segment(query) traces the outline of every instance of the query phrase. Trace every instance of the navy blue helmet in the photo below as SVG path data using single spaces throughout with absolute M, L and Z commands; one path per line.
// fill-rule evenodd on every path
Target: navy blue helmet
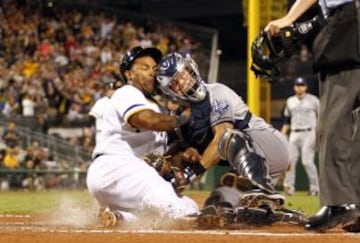
M 122 75 L 125 82 L 127 81 L 125 76 L 125 72 L 126 70 L 130 70 L 133 63 L 136 59 L 140 57 L 149 56 L 153 58 L 157 64 L 159 63 L 162 57 L 162 53 L 156 48 L 142 48 L 141 46 L 137 46 L 126 52 L 123 57 L 122 61 L 120 65 L 120 69 L 121 75 Z
M 195 61 L 189 56 L 185 56 L 185 57 L 178 53 L 174 52 L 167 55 L 160 61 L 157 71 L 156 75 L 156 79 L 159 85 L 159 89 L 166 95 L 172 98 L 183 101 L 195 102 L 199 102 L 205 99 L 206 95 L 206 89 L 205 84 L 200 75 L 198 67 Z M 191 79 L 192 85 L 184 94 L 179 94 L 173 91 L 171 87 L 173 81 L 177 79 L 182 72 L 187 71 L 189 79 Z

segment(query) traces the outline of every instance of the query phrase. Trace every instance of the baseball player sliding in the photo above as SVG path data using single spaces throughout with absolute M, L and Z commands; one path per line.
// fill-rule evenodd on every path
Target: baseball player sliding
M 124 55 L 121 66 L 121 72 L 125 80 L 125 84 L 115 90 L 110 99 L 104 102 L 100 109 L 94 107 L 91 114 L 96 114 L 96 145 L 92 154 L 93 161 L 88 170 L 86 183 L 90 192 L 103 208 L 99 215 L 104 226 L 115 226 L 119 220 L 132 221 L 138 219 L 137 213 L 149 210 L 157 215 L 176 219 L 189 215 L 198 213 L 198 205 L 186 196 L 179 197 L 170 183 L 164 180 L 153 167 L 149 166 L 141 157 L 153 151 L 164 152 L 166 147 L 167 137 L 163 130 L 172 130 L 182 122 L 179 117 L 162 114 L 159 107 L 150 96 L 154 92 L 155 73 L 156 67 L 162 56 L 159 49 L 135 47 Z
M 301 154 L 301 159 L 309 180 L 309 190 L 308 195 L 318 195 L 319 191 L 319 182 L 317 169 L 314 162 L 316 135 L 316 124 L 319 108 L 319 99 L 314 95 L 307 93 L 307 88 L 308 88 L 306 79 L 300 77 L 295 79 L 294 84 L 294 88 L 295 94 L 287 99 L 284 114 L 284 124 L 281 130 L 283 134 L 287 134 L 290 132 L 289 136 L 290 152 L 290 165 L 285 177 L 283 185 L 284 185 L 284 190 L 287 195 L 293 195 L 295 191 L 295 186 L 296 164 Z

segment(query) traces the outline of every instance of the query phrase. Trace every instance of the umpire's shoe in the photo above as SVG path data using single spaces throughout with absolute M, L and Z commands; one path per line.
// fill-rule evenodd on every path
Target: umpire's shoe
M 318 231 L 323 232 L 336 226 L 340 224 L 346 225 L 348 223 L 360 217 L 360 211 L 358 207 L 354 204 L 343 204 L 345 205 L 333 206 L 326 206 L 322 207 L 318 213 L 314 216 L 310 218 L 308 223 L 305 225 L 305 229 Z
M 122 215 L 118 213 L 115 212 L 108 207 L 104 207 L 100 209 L 98 216 L 101 226 L 105 228 L 112 228 L 117 226 L 119 221 L 122 219 Z
M 250 208 L 257 208 L 268 207 L 272 210 L 275 211 L 280 209 L 283 207 L 285 200 L 284 196 L 281 195 L 277 193 L 270 194 L 266 193 L 259 189 L 256 189 L 245 192 L 242 196 L 241 194 L 240 203 L 241 207 Z

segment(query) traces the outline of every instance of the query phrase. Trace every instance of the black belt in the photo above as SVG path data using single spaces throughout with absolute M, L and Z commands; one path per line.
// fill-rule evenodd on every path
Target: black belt
M 310 131 L 313 129 L 311 128 L 308 128 L 304 129 L 296 129 L 290 130 L 293 132 L 303 132 Z
M 93 160 L 94 160 L 103 155 L 105 154 L 101 153 L 100 154 L 96 154 Z
M 235 123 L 236 128 L 240 129 L 241 130 L 248 128 L 248 125 L 251 119 L 252 115 L 253 114 L 249 111 L 248 110 L 243 120 L 236 120 Z

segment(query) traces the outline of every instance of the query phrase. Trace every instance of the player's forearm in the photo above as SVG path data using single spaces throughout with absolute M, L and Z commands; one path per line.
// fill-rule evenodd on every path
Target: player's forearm
M 170 131 L 174 129 L 180 125 L 178 124 L 184 123 L 184 122 L 187 118 L 179 116 L 168 115 L 160 113 L 155 112 L 151 110 L 145 110 L 133 115 L 129 120 L 130 125 L 137 128 L 142 129 L 157 131 Z
M 286 16 L 287 19 L 292 23 L 296 20 L 306 11 L 318 1 L 316 0 L 297 0 L 292 6 Z
M 218 152 L 218 142 L 217 142 L 213 140 L 209 145 L 204 152 L 200 161 L 200 163 L 206 170 L 210 168 L 214 165 L 218 163 L 220 159 L 220 156 Z
M 288 134 L 290 127 L 290 125 L 289 124 L 285 124 L 285 126 L 284 124 L 281 130 L 281 134 L 282 133 L 286 135 Z

